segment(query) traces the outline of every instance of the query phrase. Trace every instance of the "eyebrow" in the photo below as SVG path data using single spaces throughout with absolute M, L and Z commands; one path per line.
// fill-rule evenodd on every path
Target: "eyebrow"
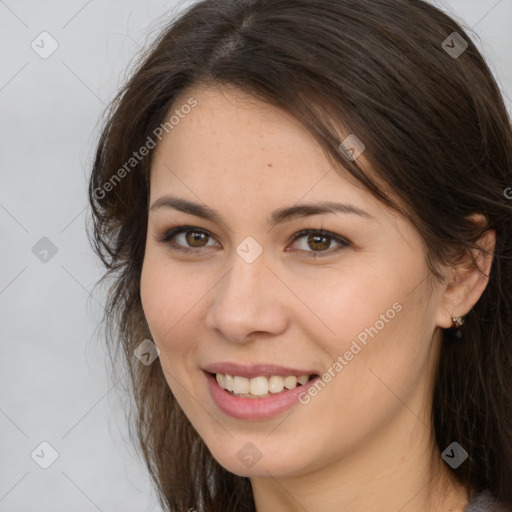
M 294 219 L 326 213 L 341 213 L 357 215 L 364 218 L 376 221 L 375 217 L 355 206 L 350 204 L 333 202 L 319 202 L 317 203 L 306 203 L 280 208 L 272 212 L 268 222 L 272 227 L 280 223 Z M 206 205 L 201 204 L 173 196 L 165 196 L 158 199 L 150 206 L 150 210 L 152 211 L 162 208 L 172 208 L 207 220 L 214 221 L 224 224 L 226 223 L 220 214 Z

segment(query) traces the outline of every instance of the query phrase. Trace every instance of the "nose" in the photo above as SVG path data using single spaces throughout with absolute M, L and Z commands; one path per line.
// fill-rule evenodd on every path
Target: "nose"
M 227 339 L 233 342 L 242 343 L 249 341 L 255 333 L 262 334 L 280 335 L 286 330 L 289 320 L 285 303 L 285 287 L 267 266 L 263 254 L 250 264 L 235 254 L 233 258 L 232 268 L 213 291 L 215 297 L 209 308 L 206 319 L 207 328 L 217 330 Z

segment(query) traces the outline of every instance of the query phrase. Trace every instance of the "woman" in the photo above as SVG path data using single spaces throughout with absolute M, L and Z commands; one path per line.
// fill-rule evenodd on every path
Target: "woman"
M 441 511 L 512 510 L 512 428 L 511 424 L 512 314 L 511 203 L 506 191 L 512 184 L 512 132 L 504 103 L 487 65 L 462 28 L 438 9 L 420 0 L 217 0 L 195 3 L 167 28 L 116 99 L 99 142 L 90 183 L 94 244 L 113 281 L 106 318 L 110 341 L 123 352 L 132 380 L 137 438 L 164 507 L 168 511 Z

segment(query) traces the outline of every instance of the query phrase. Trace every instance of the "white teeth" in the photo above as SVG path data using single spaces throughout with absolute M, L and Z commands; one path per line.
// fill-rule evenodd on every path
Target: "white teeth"
M 233 376 L 227 374 L 225 375 L 224 376 L 224 389 L 228 390 L 229 391 L 233 391 L 233 387 L 234 383 L 233 380 Z
M 267 395 L 269 390 L 269 382 L 266 377 L 260 376 L 262 377 L 258 377 L 250 379 L 249 388 L 249 393 L 253 395 L 260 396 Z
M 286 387 L 288 389 L 293 389 L 297 387 L 297 377 L 293 376 L 286 376 L 284 380 L 284 387 Z
M 271 376 L 269 380 L 269 391 L 272 393 L 277 393 L 283 391 L 284 387 L 284 378 L 280 376 Z
M 233 379 L 233 392 L 237 394 L 248 394 L 249 392 L 249 379 L 239 376 L 234 376 Z
M 309 379 L 309 376 L 305 375 L 301 376 L 297 379 L 297 380 L 299 384 L 303 385 L 307 383 Z
M 262 376 L 249 379 L 241 376 L 235 376 L 217 373 L 216 379 L 220 387 L 229 391 L 236 395 L 244 397 L 262 397 L 281 392 L 285 389 L 293 389 L 300 385 L 306 384 L 309 380 L 309 375 L 302 375 L 298 377 L 294 376 L 272 376 L 269 378 Z

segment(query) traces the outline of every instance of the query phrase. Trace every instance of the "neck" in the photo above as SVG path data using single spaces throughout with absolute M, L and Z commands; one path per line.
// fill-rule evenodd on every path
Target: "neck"
M 310 467 L 308 471 L 286 477 L 252 478 L 251 481 L 257 512 L 294 512 L 301 510 L 312 512 L 356 512 L 377 510 L 381 512 L 463 512 L 467 502 L 465 489 L 455 482 L 447 466 L 440 456 L 440 451 L 436 449 L 431 434 L 432 430 L 406 408 L 402 408 L 401 418 L 395 418 L 385 430 L 366 442 L 364 448 L 339 454 L 333 454 L 333 460 L 320 467 Z

